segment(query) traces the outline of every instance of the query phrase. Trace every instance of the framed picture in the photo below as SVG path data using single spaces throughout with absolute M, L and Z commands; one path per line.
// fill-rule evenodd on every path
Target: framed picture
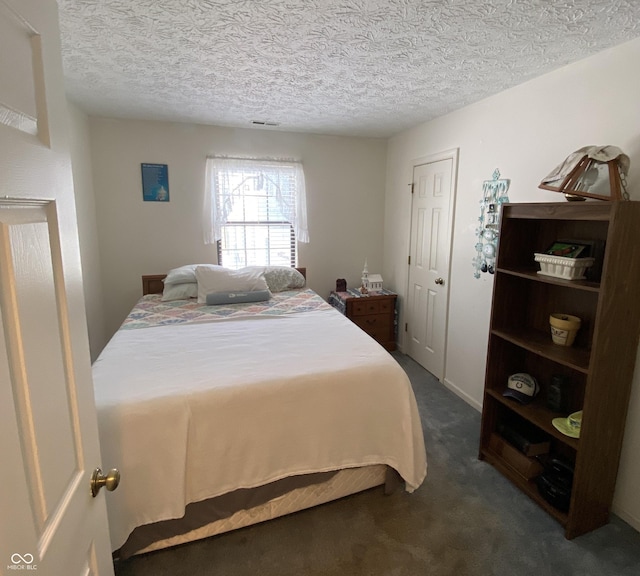
M 168 165 L 164 164 L 141 163 L 141 167 L 143 196 L 143 201 L 169 202 Z
M 574 243 L 565 241 L 555 241 L 545 252 L 545 254 L 569 258 L 574 258 L 588 256 L 589 252 L 589 246 L 585 244 Z
M 593 257 L 595 260 L 593 265 L 586 270 L 585 275 L 588 280 L 599 281 L 601 276 L 603 259 L 604 258 L 605 242 L 601 240 L 594 239 L 574 238 L 559 238 L 557 241 L 561 243 L 576 245 L 583 245 L 586 247 L 579 255 L 580 258 L 589 257 Z

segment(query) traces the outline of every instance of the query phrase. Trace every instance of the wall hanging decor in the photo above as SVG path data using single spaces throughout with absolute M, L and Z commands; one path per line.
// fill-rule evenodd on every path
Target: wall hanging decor
M 143 195 L 143 200 L 148 201 L 169 202 L 168 164 L 159 164 L 141 163 Z
M 630 159 L 620 148 L 613 146 L 586 146 L 572 153 L 546 177 L 540 183 L 539 188 L 564 193 L 567 200 L 584 200 L 588 198 L 604 200 L 629 200 L 629 195 L 627 190 L 626 179 L 630 164 Z
M 500 178 L 500 171 L 496 169 L 491 180 L 483 181 L 483 197 L 480 202 L 481 210 L 478 227 L 476 231 L 477 241 L 475 245 L 476 255 L 473 260 L 473 265 L 475 269 L 474 275 L 476 279 L 480 278 L 481 272 L 493 274 L 495 270 L 495 259 L 497 248 L 501 207 L 505 203 L 509 201 L 507 194 L 511 180 Z

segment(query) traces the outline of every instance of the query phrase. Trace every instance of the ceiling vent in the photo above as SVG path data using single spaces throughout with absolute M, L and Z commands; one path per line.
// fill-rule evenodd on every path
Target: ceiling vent
M 275 122 L 267 121 L 253 120 L 252 119 L 251 124 L 258 126 L 262 126 L 275 127 L 279 126 L 279 123 Z

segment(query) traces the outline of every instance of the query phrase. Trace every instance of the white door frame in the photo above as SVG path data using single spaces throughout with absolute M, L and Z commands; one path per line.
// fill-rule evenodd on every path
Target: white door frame
M 413 175 L 416 167 L 425 164 L 451 159 L 452 164 L 451 194 L 447 222 L 449 233 L 448 265 L 447 274 L 448 281 L 446 286 L 447 304 L 445 315 L 444 352 L 444 364 L 442 372 L 442 382 L 444 383 L 446 379 L 447 353 L 450 291 L 451 285 L 451 275 L 454 223 L 454 217 L 456 204 L 459 148 L 455 148 L 415 158 L 411 161 L 409 169 L 409 181 L 413 184 Z M 405 303 L 408 297 L 410 284 L 410 267 L 407 259 L 406 263 L 405 286 L 404 292 L 405 296 Z M 411 250 L 411 236 L 412 232 L 411 225 L 413 209 L 413 194 L 412 196 L 409 215 L 408 240 L 407 245 Z M 406 351 L 406 332 L 401 329 L 402 339 L 402 349 Z M 406 305 L 402 311 L 402 327 L 407 320 L 405 315 Z

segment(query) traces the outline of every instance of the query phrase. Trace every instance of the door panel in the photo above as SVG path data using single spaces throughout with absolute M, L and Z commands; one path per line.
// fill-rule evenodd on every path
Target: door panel
M 433 290 L 427 290 L 426 317 L 426 325 L 425 336 L 423 340 L 425 348 L 428 352 L 433 353 L 437 350 L 439 343 L 439 334 L 436 333 L 436 328 L 434 319 L 437 313 L 437 293 Z
M 449 258 L 451 237 L 450 213 L 452 204 L 454 159 L 449 158 L 414 166 L 414 191 L 412 201 L 408 306 L 406 322 L 407 337 L 407 353 L 438 378 L 443 379 L 444 371 L 448 293 Z
M 441 230 L 440 224 L 442 211 L 438 208 L 432 209 L 430 214 L 431 218 L 429 245 L 430 249 L 429 256 L 429 271 L 436 274 L 441 267 L 438 258 L 442 251 L 441 248 L 441 244 L 440 240 Z
M 5 321 L 8 337 L 7 347 L 11 350 L 9 372 L 15 375 L 12 379 L 14 399 L 21 441 L 22 457 L 28 469 L 27 483 L 30 499 L 34 506 L 36 532 L 39 538 L 38 549 L 44 551 L 46 547 L 44 537 L 48 527 L 55 523 L 56 513 L 65 510 L 62 502 L 78 479 L 81 468 L 81 459 L 76 442 L 79 432 L 71 409 L 73 395 L 63 352 L 66 347 L 60 338 L 64 333 L 58 308 L 46 207 L 45 203 L 40 207 L 16 204 L 0 208 L 0 251 L 7 256 L 1 263 L 2 292 L 5 296 L 7 315 Z M 64 301 L 63 287 L 59 287 L 58 292 Z M 41 329 L 44 325 L 53 329 Z
M 424 254 L 425 242 L 425 233 L 428 228 L 426 222 L 429 213 L 423 208 L 418 206 L 415 221 L 416 232 L 415 241 L 415 267 L 422 269 L 429 264 L 425 262 Z

